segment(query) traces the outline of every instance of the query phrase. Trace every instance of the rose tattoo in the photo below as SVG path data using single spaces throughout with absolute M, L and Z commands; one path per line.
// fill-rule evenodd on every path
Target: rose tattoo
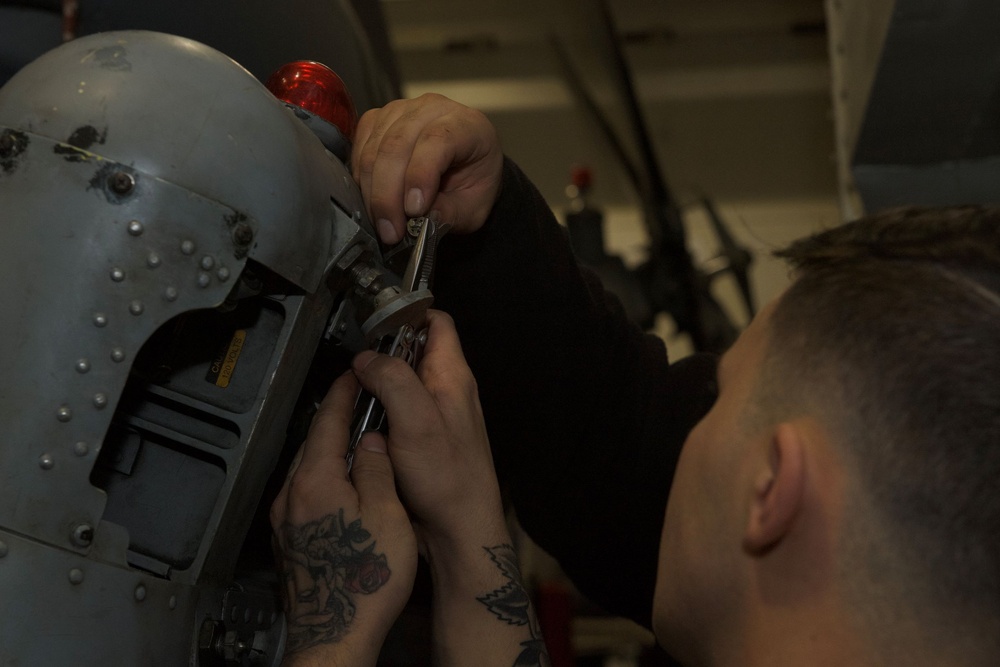
M 289 631 L 286 652 L 290 653 L 322 643 L 336 643 L 346 635 L 356 610 L 355 596 L 371 594 L 381 588 L 391 575 L 386 556 L 375 552 L 375 541 L 360 547 L 371 539 L 371 533 L 362 527 L 360 518 L 348 524 L 344 521 L 344 512 L 341 508 L 337 515 L 329 515 L 319 520 L 297 525 L 286 523 L 282 526 L 281 536 L 285 546 L 283 568 L 288 593 L 287 606 Z M 302 582 L 309 582 L 305 589 Z

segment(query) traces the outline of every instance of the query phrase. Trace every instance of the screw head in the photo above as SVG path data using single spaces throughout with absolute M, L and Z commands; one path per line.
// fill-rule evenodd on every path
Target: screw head
M 135 185 L 135 179 L 131 174 L 122 171 L 118 171 L 111 176 L 109 184 L 111 189 L 116 193 L 120 195 L 127 195 L 132 191 Z
M 94 531 L 92 526 L 86 523 L 82 523 L 75 526 L 72 536 L 72 542 L 78 546 L 85 547 L 90 545 L 93 540 L 94 535 Z
M 242 246 L 249 245 L 253 239 L 253 230 L 246 222 L 240 222 L 234 226 L 232 233 L 232 237 L 235 243 Z

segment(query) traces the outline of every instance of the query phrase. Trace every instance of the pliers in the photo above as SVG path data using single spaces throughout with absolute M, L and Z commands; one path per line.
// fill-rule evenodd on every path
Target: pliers
M 362 325 L 362 331 L 375 350 L 404 360 L 415 369 L 427 340 L 427 310 L 434 300 L 430 290 L 433 277 L 438 242 L 451 226 L 441 223 L 432 215 L 409 220 L 407 228 L 410 235 L 416 238 L 399 288 L 379 303 L 373 313 Z M 351 470 L 356 449 L 364 433 L 370 431 L 382 431 L 385 426 L 385 409 L 377 398 L 362 388 L 356 400 L 349 444 L 346 456 L 347 470 Z

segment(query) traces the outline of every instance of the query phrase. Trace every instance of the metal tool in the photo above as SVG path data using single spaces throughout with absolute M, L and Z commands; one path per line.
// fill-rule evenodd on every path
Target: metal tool
M 407 231 L 416 238 L 400 287 L 382 302 L 361 327 L 378 352 L 401 358 L 415 369 L 427 339 L 426 313 L 434 298 L 430 292 L 438 241 L 451 226 L 439 222 L 432 216 L 410 219 Z M 385 409 L 377 398 L 362 388 L 356 400 L 352 422 L 351 437 L 346 456 L 348 473 L 352 468 L 355 452 L 364 432 L 382 430 L 385 425 Z

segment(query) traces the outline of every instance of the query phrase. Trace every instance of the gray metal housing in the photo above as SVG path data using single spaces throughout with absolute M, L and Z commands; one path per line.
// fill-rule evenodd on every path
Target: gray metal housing
M 285 106 L 228 57 L 190 40 L 145 31 L 98 34 L 67 43 L 26 67 L 0 90 L 0 291 L 0 422 L 5 430 L 0 456 L 0 664 L 151 665 L 275 663 L 280 658 L 282 623 L 272 591 L 232 579 L 237 553 L 281 447 L 292 408 L 338 296 L 326 287 L 345 251 L 378 253 L 372 230 L 349 172 Z M 236 356 L 224 383 L 206 378 L 216 360 L 218 339 Z M 233 316 L 212 310 L 228 300 Z

